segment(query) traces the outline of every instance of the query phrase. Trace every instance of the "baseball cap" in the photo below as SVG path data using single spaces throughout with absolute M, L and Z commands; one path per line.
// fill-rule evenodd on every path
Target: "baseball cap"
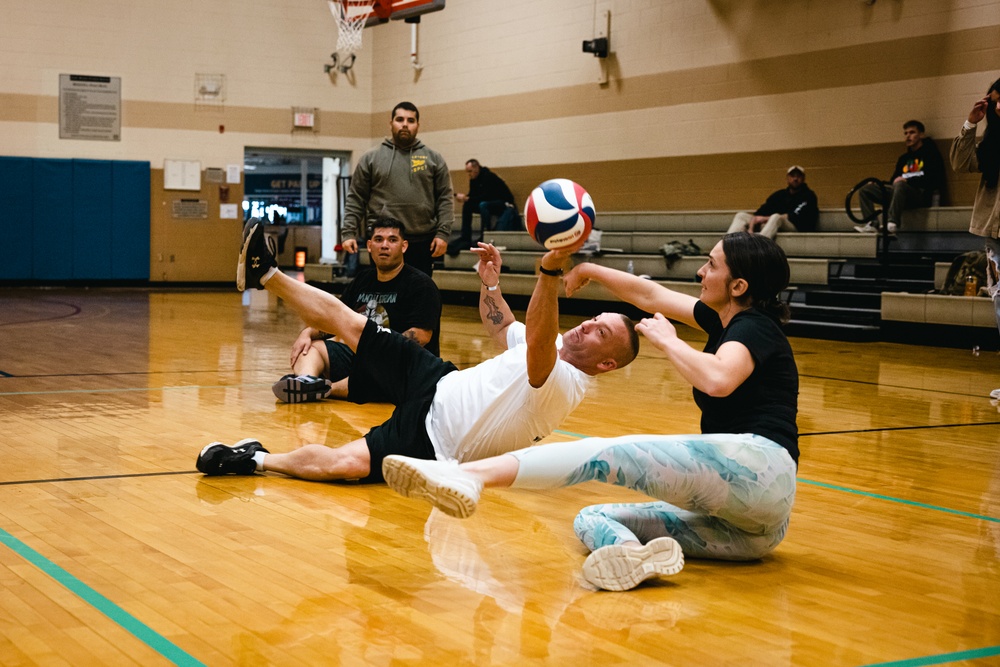
M 804 177 L 805 173 L 804 168 L 798 165 L 793 165 L 787 169 L 786 174 L 790 174 L 794 171 L 799 171 Z

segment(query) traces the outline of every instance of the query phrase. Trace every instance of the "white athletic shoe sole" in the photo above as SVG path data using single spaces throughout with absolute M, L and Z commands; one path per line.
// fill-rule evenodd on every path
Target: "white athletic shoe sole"
M 434 461 L 429 461 L 394 455 L 389 455 L 383 461 L 382 468 L 383 476 L 389 487 L 404 497 L 424 500 L 450 516 L 463 519 L 472 515 L 476 510 L 482 486 L 481 482 L 459 471 L 457 464 Z
M 657 538 L 642 546 L 610 545 L 597 549 L 588 556 L 583 567 L 584 579 L 599 589 L 614 591 L 623 591 L 632 589 L 645 580 L 655 576 L 668 576 L 680 572 L 684 565 L 684 557 L 681 547 L 672 537 Z
M 236 281 L 238 291 L 242 292 L 246 290 L 245 278 L 246 274 L 245 265 L 248 248 L 251 238 L 253 234 L 254 228 L 251 228 L 251 233 L 246 235 L 243 242 L 239 256 L 238 263 Z

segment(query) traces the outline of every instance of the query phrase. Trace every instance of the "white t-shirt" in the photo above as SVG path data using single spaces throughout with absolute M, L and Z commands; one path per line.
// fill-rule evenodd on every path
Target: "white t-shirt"
M 582 402 L 591 377 L 559 357 L 545 384 L 535 389 L 529 384 L 527 370 L 527 347 L 524 323 L 514 322 L 507 329 L 508 349 L 501 354 L 473 367 L 448 374 L 439 381 L 433 401 L 425 421 L 427 432 L 439 460 L 455 459 L 461 462 L 481 459 L 530 446 L 550 434 Z M 557 336 L 557 349 L 561 348 L 562 336 Z

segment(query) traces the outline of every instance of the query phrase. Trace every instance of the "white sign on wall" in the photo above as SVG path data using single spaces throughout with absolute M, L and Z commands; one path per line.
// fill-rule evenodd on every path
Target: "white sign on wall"
M 59 117 L 60 139 L 80 139 L 89 140 L 120 141 L 121 123 L 121 77 L 59 74 Z
M 201 191 L 201 161 L 193 160 L 164 159 L 164 190 L 180 190 Z

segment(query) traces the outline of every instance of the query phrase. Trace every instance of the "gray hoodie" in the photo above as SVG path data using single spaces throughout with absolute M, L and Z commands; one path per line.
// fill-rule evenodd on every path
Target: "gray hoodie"
M 347 196 L 342 232 L 342 240 L 361 240 L 376 218 L 383 213 L 403 222 L 408 239 L 437 237 L 448 241 L 454 219 L 453 193 L 448 166 L 440 154 L 428 148 L 418 138 L 408 150 L 399 148 L 389 139 L 385 139 L 380 145 L 362 155 L 353 174 L 350 191 Z

